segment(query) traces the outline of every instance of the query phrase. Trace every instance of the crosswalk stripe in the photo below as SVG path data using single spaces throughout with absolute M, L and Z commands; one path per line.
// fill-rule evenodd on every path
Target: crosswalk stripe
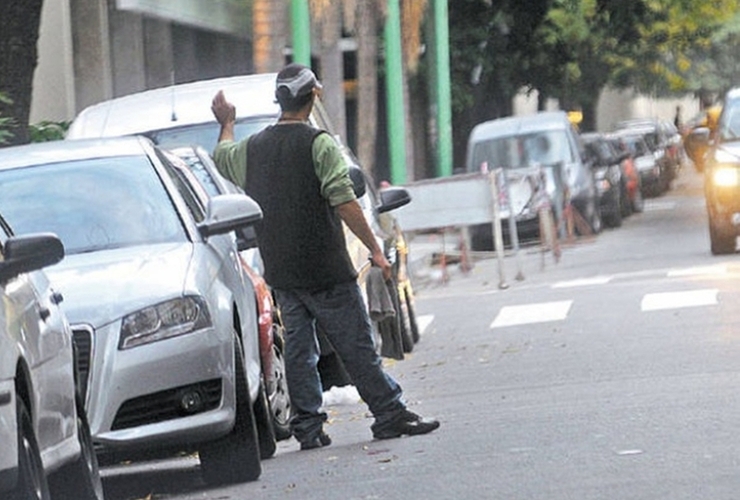
M 552 288 L 569 288 L 583 286 L 596 285 L 607 284 L 612 280 L 613 276 L 595 276 L 597 277 L 577 279 L 568 281 L 559 282 L 552 285 Z
M 723 264 L 718 265 L 704 266 L 670 270 L 667 274 L 668 277 L 681 277 L 690 276 L 713 275 L 722 275 L 727 273 L 727 266 Z
M 567 316 L 573 301 L 571 300 L 561 301 L 523 305 L 502 307 L 494 321 L 491 323 L 490 328 L 547 322 L 552 321 L 564 320 Z
M 643 297 L 641 304 L 641 311 L 650 311 L 691 307 L 713 305 L 717 304 L 718 289 L 704 289 L 689 291 L 657 293 L 648 294 Z

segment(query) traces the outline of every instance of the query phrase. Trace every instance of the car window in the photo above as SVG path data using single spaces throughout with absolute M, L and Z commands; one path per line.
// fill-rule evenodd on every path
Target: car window
M 185 176 L 189 174 L 188 168 L 182 160 L 174 155 L 158 150 L 156 150 L 165 168 L 165 170 L 173 181 L 186 204 L 194 220 L 198 223 L 202 222 L 205 218 L 207 198 L 205 193 L 200 195 L 194 191 L 195 185 L 198 181 L 185 179 Z
M 122 156 L 47 164 L 26 168 L 0 171 L 0 212 L 18 234 L 51 231 L 61 238 L 67 254 L 72 254 L 144 244 L 181 241 L 186 241 L 187 237 L 181 220 L 161 180 L 146 156 Z
M 220 129 L 218 123 L 214 121 L 207 123 L 189 125 L 185 127 L 173 128 L 147 132 L 145 135 L 151 139 L 154 143 L 169 149 L 181 146 L 199 145 L 211 153 L 217 144 Z M 234 134 L 236 140 L 240 140 L 258 132 L 276 121 L 276 117 L 270 116 L 264 117 L 252 117 L 238 120 L 235 125 Z
M 726 103 L 719 121 L 718 130 L 721 141 L 733 141 L 740 138 L 740 100 L 731 100 Z
M 481 141 L 475 144 L 473 148 L 473 164 L 476 168 L 486 163 L 489 169 L 502 168 L 523 168 L 538 165 L 553 165 L 560 162 L 569 163 L 573 162 L 573 154 L 567 136 L 563 130 L 553 130 L 513 136 L 495 138 Z

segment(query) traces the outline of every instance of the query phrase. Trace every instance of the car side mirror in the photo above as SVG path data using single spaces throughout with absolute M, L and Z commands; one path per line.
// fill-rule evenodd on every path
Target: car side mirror
M 359 166 L 355 165 L 351 165 L 349 169 L 349 173 L 353 186 L 353 190 L 356 198 L 360 198 L 365 195 L 367 189 L 366 180 L 364 173 Z
M 391 211 L 406 205 L 411 202 L 411 196 L 407 189 L 400 187 L 387 187 L 379 191 L 380 200 L 380 204 L 377 208 L 379 213 L 383 213 Z
M 206 219 L 198 225 L 198 229 L 202 236 L 206 238 L 213 235 L 224 234 L 245 227 L 252 226 L 262 220 L 263 216 L 260 206 L 249 196 L 242 194 L 223 194 L 209 199 Z
M 0 282 L 5 282 L 23 273 L 35 271 L 57 263 L 64 258 L 64 248 L 62 242 L 56 235 L 49 233 L 39 233 L 37 234 L 12 237 L 7 240 L 3 248 L 4 259 L 0 263 Z

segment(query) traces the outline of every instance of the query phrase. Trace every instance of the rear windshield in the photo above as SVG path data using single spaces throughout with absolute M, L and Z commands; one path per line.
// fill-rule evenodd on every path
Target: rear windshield
M 170 149 L 181 146 L 190 146 L 195 145 L 202 146 L 207 152 L 212 153 L 218 141 L 220 126 L 215 122 L 191 125 L 184 127 L 164 129 L 148 132 L 144 134 L 157 144 L 165 148 Z M 237 141 L 260 131 L 276 121 L 276 117 L 253 117 L 237 121 L 234 132 Z
M 497 168 L 512 169 L 529 167 L 554 165 L 558 163 L 568 164 L 574 162 L 574 155 L 566 133 L 562 130 L 554 130 L 514 136 L 495 138 L 478 142 L 473 146 L 472 155 L 472 162 L 468 164 L 471 171 L 479 171 L 492 170 Z

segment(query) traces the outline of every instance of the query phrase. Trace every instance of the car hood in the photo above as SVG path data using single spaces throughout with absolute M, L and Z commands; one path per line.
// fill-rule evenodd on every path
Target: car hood
M 183 294 L 188 272 L 193 255 L 193 244 L 188 242 L 140 246 L 86 253 L 69 255 L 59 264 L 46 269 L 55 290 L 61 293 L 64 298 L 62 306 L 71 324 L 86 323 L 96 328 L 117 320 L 128 313 Z
M 740 145 L 739 141 L 734 143 L 724 143 L 718 146 L 716 150 L 714 156 L 714 161 L 722 163 L 735 163 L 740 162 Z

